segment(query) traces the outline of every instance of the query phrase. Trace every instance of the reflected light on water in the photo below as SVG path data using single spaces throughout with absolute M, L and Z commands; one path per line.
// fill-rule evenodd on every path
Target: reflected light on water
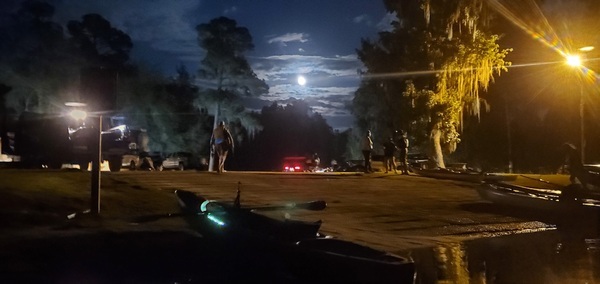
M 494 238 L 479 239 L 461 243 L 452 242 L 439 244 L 432 248 L 416 250 L 411 252 L 417 268 L 417 283 L 563 283 L 598 283 L 600 279 L 600 239 L 586 237 L 576 232 L 547 231 L 538 233 L 520 234 Z

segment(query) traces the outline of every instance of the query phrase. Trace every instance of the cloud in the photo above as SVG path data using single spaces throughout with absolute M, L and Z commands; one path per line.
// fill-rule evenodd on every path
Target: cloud
M 308 41 L 308 34 L 302 33 L 286 33 L 286 34 L 278 36 L 273 37 L 267 41 L 270 44 L 275 43 L 279 43 L 283 45 L 287 45 L 287 43 L 292 42 L 299 42 L 304 43 Z
M 377 28 L 381 31 L 392 31 L 393 29 L 392 23 L 396 21 L 398 21 L 397 15 L 394 11 L 393 13 L 386 13 L 382 19 L 376 24 Z
M 198 52 L 199 48 L 191 49 L 189 43 L 193 43 L 197 46 L 196 40 L 195 21 L 190 21 L 193 12 L 200 8 L 202 2 L 195 0 L 182 0 L 178 1 L 162 0 L 149 1 L 143 0 L 136 0 L 120 1 L 116 0 L 94 1 L 62 0 L 55 0 L 53 4 L 56 8 L 57 13 L 56 17 L 58 21 L 64 24 L 71 20 L 81 20 L 81 16 L 90 13 L 98 13 L 108 20 L 112 26 L 123 31 L 129 35 L 134 42 L 144 42 L 149 44 L 157 50 L 178 53 Z
M 309 80 L 316 78 L 321 81 L 326 77 L 356 76 L 356 70 L 362 67 L 362 63 L 358 60 L 356 55 L 350 55 L 329 57 L 313 55 L 277 55 L 258 58 L 251 58 L 253 69 L 258 76 L 268 81 L 275 81 L 288 80 L 292 75 L 295 79 L 296 74 L 305 74 Z
M 223 14 L 228 15 L 232 14 L 238 11 L 238 7 L 237 6 L 233 6 L 229 8 L 228 8 L 223 11 Z
M 134 50 L 131 54 L 142 56 L 152 50 L 158 53 L 149 53 L 149 56 L 160 54 L 176 59 L 172 64 L 174 69 L 176 64 L 185 63 L 199 62 L 204 55 L 204 51 L 199 47 L 197 42 L 195 26 L 200 23 L 195 17 L 195 11 L 201 10 L 203 1 L 191 0 L 181 0 L 177 1 L 165 0 L 148 1 L 144 0 L 133 0 L 123 1 L 115 0 L 93 1 L 65 0 L 51 0 L 50 3 L 55 6 L 56 15 L 55 20 L 65 26 L 68 21 L 75 20 L 80 21 L 83 14 L 96 13 L 101 15 L 110 22 L 112 26 L 127 33 L 131 38 L 134 44 Z M 144 60 L 148 58 L 138 58 Z
M 299 55 L 279 55 L 249 58 L 253 69 L 258 76 L 265 80 L 270 87 L 269 93 L 260 97 L 254 105 L 255 110 L 259 110 L 259 106 L 265 106 L 274 103 L 285 104 L 297 99 L 303 100 L 310 106 L 312 110 L 319 113 L 330 122 L 333 128 L 343 128 L 348 126 L 351 115 L 346 106 L 351 103 L 360 80 L 356 70 L 363 67 L 355 54 L 349 55 L 321 56 Z M 296 83 L 296 79 L 301 73 L 307 80 L 306 86 L 301 86 Z
M 369 15 L 365 14 L 364 14 L 357 16 L 353 18 L 353 22 L 356 24 L 367 24 L 365 25 L 370 26 L 372 25 L 372 21 Z

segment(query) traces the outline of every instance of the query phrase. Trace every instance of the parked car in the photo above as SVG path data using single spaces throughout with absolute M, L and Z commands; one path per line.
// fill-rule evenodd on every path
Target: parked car
M 126 168 L 132 171 L 137 169 L 140 161 L 139 156 L 136 150 L 130 150 L 129 152 L 123 155 L 122 162 L 122 168 Z
M 343 172 L 363 172 L 365 171 L 364 160 L 349 160 L 344 162 L 339 165 L 338 166 L 336 171 Z
M 204 164 L 206 159 L 198 158 L 200 157 L 195 157 L 192 153 L 188 152 L 173 152 L 175 153 L 168 154 L 165 158 L 162 163 L 162 168 L 166 170 L 167 169 L 185 170 L 186 169 L 199 169 L 199 170 L 203 169 Z
M 304 172 L 307 168 L 306 169 L 307 163 L 306 165 L 307 158 L 303 156 L 292 156 L 290 157 L 285 157 L 283 160 L 283 164 L 282 168 L 284 172 Z
M 129 152 L 123 155 L 122 162 L 122 166 L 130 170 L 130 171 L 137 170 L 151 170 L 150 164 L 146 158 L 148 157 L 152 162 L 155 171 L 162 171 L 162 164 L 164 159 L 164 155 L 160 152 L 140 153 L 136 150 L 130 150 Z
M 407 158 L 408 164 L 412 167 L 422 169 L 426 168 L 429 160 L 428 156 L 422 153 L 409 153 L 407 154 Z

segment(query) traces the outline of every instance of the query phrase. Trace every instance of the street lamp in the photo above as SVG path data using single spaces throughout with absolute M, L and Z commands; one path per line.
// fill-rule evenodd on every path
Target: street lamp
M 101 135 L 102 129 L 102 114 L 98 118 L 98 130 L 94 132 L 96 136 L 92 146 L 94 151 L 92 156 L 91 183 L 91 188 L 90 211 L 93 214 L 99 214 L 100 210 L 100 189 L 102 153 L 101 149 L 102 141 Z M 73 109 L 68 114 L 78 122 L 82 123 L 88 117 L 88 113 L 82 109 L 88 106 L 87 104 L 79 102 L 66 102 L 65 105 Z M 79 128 L 82 125 L 78 125 Z
M 580 98 L 579 107 L 580 129 L 580 151 L 581 159 L 582 163 L 585 163 L 585 142 L 584 119 L 584 78 L 582 72 L 579 73 L 580 79 Z M 567 59 L 567 64 L 571 66 L 579 68 L 582 67 L 582 60 L 580 55 L 569 55 L 565 58 Z M 587 46 L 577 49 L 581 52 L 587 52 L 592 50 L 595 48 L 592 46 Z

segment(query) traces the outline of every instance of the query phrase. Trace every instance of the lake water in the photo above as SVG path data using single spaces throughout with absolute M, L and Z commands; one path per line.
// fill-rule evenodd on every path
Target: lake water
M 258 248 L 230 247 L 216 246 L 197 236 L 179 232 L 158 232 L 116 233 L 107 232 L 97 234 L 27 240 L 10 243 L 0 243 L 0 257 L 4 263 L 0 268 L 0 283 L 246 283 L 304 283 L 301 279 L 288 270 L 276 253 Z M 445 243 L 434 247 L 418 249 L 407 252 L 415 261 L 417 272 L 416 283 L 600 283 L 600 240 L 596 230 L 576 229 L 563 230 L 559 229 L 538 233 L 529 233 L 454 243 Z M 396 283 L 393 278 L 389 283 Z
M 410 252 L 417 265 L 417 283 L 600 283 L 600 236 L 592 224 L 591 226 L 552 230 L 544 232 L 520 234 L 508 236 L 473 240 L 462 243 L 451 243 L 441 244 L 436 247 L 416 250 Z

